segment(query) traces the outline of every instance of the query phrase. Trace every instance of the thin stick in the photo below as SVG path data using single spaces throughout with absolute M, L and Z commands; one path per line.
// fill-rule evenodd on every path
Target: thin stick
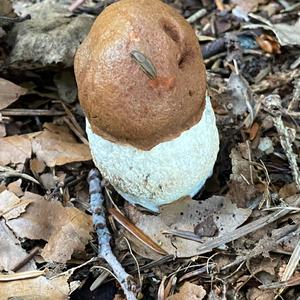
M 136 300 L 137 287 L 131 275 L 126 272 L 113 253 L 110 244 L 111 236 L 106 224 L 105 214 L 103 205 L 104 199 L 102 192 L 101 184 L 100 179 L 100 172 L 96 169 L 92 169 L 89 174 L 88 178 L 89 186 L 90 202 L 94 226 L 98 237 L 98 256 L 106 260 L 107 263 L 109 264 L 118 280 L 128 300 Z
M 281 145 L 283 149 L 284 150 L 290 166 L 298 191 L 300 191 L 300 172 L 297 163 L 297 156 L 294 152 L 292 146 L 294 138 L 293 139 L 293 134 L 291 134 L 291 130 L 293 130 L 285 126 L 282 120 L 281 114 L 278 115 L 274 117 L 273 118 L 274 124 L 276 128 L 279 135 Z
M 201 9 L 186 19 L 188 23 L 192 23 L 199 19 L 200 18 L 202 18 L 205 14 L 206 16 L 207 10 L 205 9 Z
M 294 250 L 286 268 L 282 276 L 281 281 L 287 281 L 291 278 L 297 267 L 300 260 L 300 240 L 299 240 Z M 284 287 L 282 288 L 281 288 L 275 299 L 277 299 L 279 296 L 285 289 L 285 287 Z
M 40 248 L 39 247 L 35 247 L 31 252 L 18 263 L 12 268 L 12 271 L 15 272 L 17 271 L 27 264 L 40 250 Z
M 87 139 L 82 135 L 80 131 L 78 131 L 77 127 L 72 123 L 73 122 L 68 119 L 70 118 L 64 117 L 63 118 L 64 122 L 66 123 L 73 132 L 85 145 L 89 145 L 89 143 Z
M 15 108 L 17 109 L 5 109 L 1 110 L 1 114 L 4 116 L 59 116 L 67 114 L 63 111 L 59 111 L 51 109 L 50 110 L 44 109 L 19 109 Z
M 76 9 L 86 1 L 84 0 L 76 0 L 72 2 L 72 3 L 68 8 L 68 10 L 72 12 L 73 11 Z
M 269 224 L 270 224 L 288 214 L 292 211 L 283 209 L 278 211 L 277 211 L 270 214 L 241 227 L 234 230 L 216 238 L 208 241 L 202 244 L 198 249 L 197 255 L 200 255 L 209 252 L 213 249 L 225 244 L 233 241 L 239 238 L 257 230 Z M 164 234 L 171 234 L 183 238 L 187 238 L 186 236 L 180 232 L 173 230 L 163 231 Z M 197 242 L 202 242 L 202 239 L 198 237 L 187 237 L 190 239 Z

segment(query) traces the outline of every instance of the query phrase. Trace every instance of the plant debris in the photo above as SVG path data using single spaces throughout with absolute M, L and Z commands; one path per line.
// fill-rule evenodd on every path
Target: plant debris
M 200 45 L 207 73 L 207 89 L 216 117 L 220 138 L 220 150 L 212 176 L 193 199 L 187 197 L 160 208 L 160 213 L 155 215 L 129 204 L 117 194 L 105 179 L 96 181 L 98 188 L 89 189 L 88 174 L 94 167 L 85 131 L 85 117 L 79 104 L 73 68 L 74 54 L 90 29 L 97 15 L 115 0 L 76 1 L 62 0 L 1 0 L 0 10 L 0 299 L 124 299 L 124 291 L 130 299 L 198 299 L 241 299 L 245 300 L 298 299 L 300 278 L 300 195 L 299 151 L 300 147 L 300 4 L 296 1 L 235 0 L 223 1 L 170 0 L 164 1 L 185 17 L 194 29 Z M 150 68 L 147 72 L 153 77 L 161 72 Z M 145 60 L 137 62 L 147 69 Z M 148 43 L 155 45 L 155 38 Z

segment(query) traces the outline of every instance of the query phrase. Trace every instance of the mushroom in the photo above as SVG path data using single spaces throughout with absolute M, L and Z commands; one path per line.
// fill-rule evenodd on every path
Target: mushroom
M 197 38 L 192 28 L 183 17 L 170 7 L 158 0 L 122 0 L 107 7 L 95 21 L 88 35 L 77 51 L 75 59 L 75 72 L 80 102 L 86 116 L 86 129 L 94 162 L 102 174 L 127 201 L 140 205 L 153 211 L 158 211 L 159 206 L 175 201 L 184 196 L 194 196 L 212 173 L 219 147 L 219 142 L 214 113 L 209 99 L 206 95 L 206 78 L 205 69 Z

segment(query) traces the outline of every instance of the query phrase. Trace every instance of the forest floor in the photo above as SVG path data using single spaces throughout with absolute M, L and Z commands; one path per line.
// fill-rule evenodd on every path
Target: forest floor
M 102 183 L 108 228 L 112 235 L 111 246 L 114 253 L 136 285 L 137 299 L 181 300 L 198 299 L 245 299 L 249 300 L 300 299 L 300 226 L 300 173 L 299 169 L 300 135 L 300 2 L 284 0 L 227 0 L 167 0 L 166 2 L 178 11 L 193 27 L 198 38 L 207 72 L 208 92 L 212 101 L 220 137 L 220 149 L 212 177 L 206 182 L 205 186 L 193 199 L 187 198 L 163 208 L 160 214 L 152 215 L 125 202 L 107 182 Z M 87 177 L 90 170 L 94 168 L 85 131 L 85 119 L 78 100 L 73 68 L 74 53 L 87 34 L 96 16 L 113 1 L 100 0 L 74 4 L 70 11 L 71 0 L 1 0 L 0 13 L 0 299 L 124 299 L 121 286 L 111 273 L 111 266 L 98 257 L 97 237 L 92 222 Z M 147 238 L 134 230 L 140 228 Z M 120 220 L 120 212 L 126 222 Z

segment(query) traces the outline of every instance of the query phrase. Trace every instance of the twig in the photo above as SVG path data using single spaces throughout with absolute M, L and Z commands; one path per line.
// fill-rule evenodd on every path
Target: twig
M 39 185 L 41 184 L 34 178 L 29 175 L 24 173 L 20 173 L 17 171 L 8 167 L 4 167 L 0 166 L 0 178 L 5 178 L 3 179 L 10 177 L 20 177 L 27 180 L 31 181 Z
M 281 113 L 280 113 L 273 117 L 274 124 L 279 135 L 281 145 L 285 153 L 288 160 L 298 191 L 300 191 L 300 172 L 297 163 L 297 155 L 293 152 L 292 145 L 294 139 L 290 129 L 284 126 Z
M 203 9 L 198 10 L 197 12 L 193 14 L 185 20 L 189 23 L 192 23 L 199 19 L 200 18 L 202 18 L 205 14 L 206 16 L 207 10 L 203 8 Z
M 18 273 L 10 274 L 0 274 L 0 282 L 6 282 L 18 280 L 28 279 L 35 278 L 41 276 L 45 274 L 45 270 L 40 271 L 35 270 L 33 271 L 27 271 Z
M 79 6 L 85 2 L 85 0 L 76 0 L 72 2 L 72 3 L 68 8 L 68 10 L 72 12 L 73 11 L 79 7 Z
M 226 49 L 225 41 L 226 42 L 225 38 L 220 38 L 218 39 L 208 43 L 201 47 L 202 55 L 204 59 L 207 59 L 219 53 L 224 52 Z M 227 54 L 225 51 L 225 56 Z
M 67 124 L 74 134 L 80 139 L 83 144 L 88 145 L 89 145 L 89 143 L 87 139 L 82 135 L 80 131 L 78 131 L 78 129 L 68 117 L 63 117 L 63 121 Z
M 61 105 L 62 105 L 66 113 L 70 120 L 73 124 L 74 126 L 80 134 L 81 135 L 84 137 L 86 136 L 85 131 L 81 128 L 76 119 L 73 113 L 72 112 L 63 101 L 61 101 Z
M 233 241 L 239 238 L 257 230 L 269 224 L 290 213 L 292 211 L 283 209 L 282 210 L 275 212 L 261 218 L 241 227 L 216 238 L 208 241 L 202 244 L 198 249 L 197 255 L 200 255 L 209 252 L 213 249 L 225 244 Z M 179 231 L 171 230 L 162 232 L 165 234 L 171 234 L 180 237 L 185 238 L 185 236 L 182 236 Z M 203 239 L 194 237 L 192 240 L 201 243 Z
M 35 247 L 31 252 L 18 263 L 12 268 L 12 271 L 15 272 L 17 271 L 27 264 L 40 250 L 40 248 L 39 247 Z
M 113 208 L 109 208 L 109 213 L 113 216 L 115 220 L 119 223 L 128 231 L 132 234 L 140 241 L 154 251 L 162 255 L 167 255 L 169 254 L 154 241 L 135 225 L 129 221 L 126 217 L 117 210 Z
M 31 19 L 31 16 L 29 15 L 25 15 L 27 16 L 21 17 L 20 16 L 14 17 L 0 16 L 0 27 L 3 26 L 7 26 L 14 23 L 19 22 L 23 22 L 23 21 Z
M 248 159 L 250 163 L 249 165 L 250 171 L 250 176 L 251 184 L 254 185 L 253 175 L 253 171 L 251 163 L 252 162 L 252 158 L 250 144 L 248 139 L 246 142 L 246 143 L 248 150 Z
M 98 256 L 103 258 L 109 264 L 118 280 L 128 300 L 136 300 L 137 285 L 134 282 L 133 277 L 126 272 L 115 256 L 112 252 L 110 245 L 111 236 L 106 224 L 106 220 L 105 215 L 103 204 L 104 198 L 102 192 L 101 183 L 99 178 L 100 174 L 97 169 L 92 169 L 89 174 L 88 178 L 89 186 L 90 202 L 93 219 L 93 223 L 95 227 L 98 238 Z
M 5 109 L 1 110 L 1 114 L 4 116 L 59 116 L 67 114 L 63 111 L 59 111 L 51 109 L 50 110 L 44 109 L 19 109 L 15 108 L 17 109 Z
M 290 112 L 291 110 L 296 108 L 297 109 L 299 104 L 300 98 L 300 79 L 298 78 L 293 81 L 294 88 L 293 93 L 293 97 L 288 106 L 288 107 L 287 111 Z M 299 62 L 300 64 L 300 60 L 299 58 Z
M 281 281 L 288 281 L 292 276 L 297 267 L 300 260 L 300 240 L 299 240 L 294 250 L 286 268 L 282 276 Z M 276 296 L 276 298 L 278 298 L 280 294 L 284 291 L 285 287 L 281 288 L 279 292 Z

